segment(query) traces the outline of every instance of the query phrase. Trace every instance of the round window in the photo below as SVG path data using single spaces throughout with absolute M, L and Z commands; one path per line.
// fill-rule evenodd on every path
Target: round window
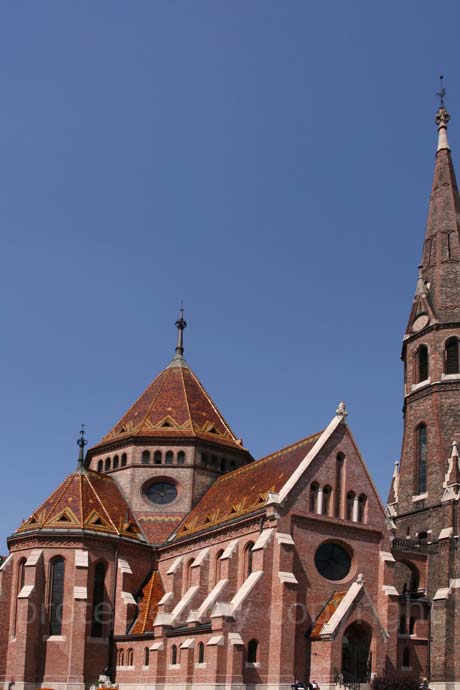
M 177 496 L 177 488 L 173 483 L 162 481 L 163 482 L 152 483 L 146 490 L 146 496 L 153 504 L 167 504 L 173 502 Z
M 348 574 L 351 568 L 351 557 L 349 553 L 344 547 L 337 543 L 331 542 L 327 542 L 320 545 L 316 551 L 315 556 L 315 565 L 319 573 L 324 577 L 330 580 L 335 581 L 344 579 Z

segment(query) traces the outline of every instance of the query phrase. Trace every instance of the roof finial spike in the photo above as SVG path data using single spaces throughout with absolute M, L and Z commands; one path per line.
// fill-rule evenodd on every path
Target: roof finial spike
M 447 126 L 450 119 L 450 116 L 445 106 L 445 100 L 446 91 L 443 85 L 443 77 L 441 74 L 440 79 L 440 91 L 436 94 L 440 99 L 440 106 L 437 111 L 435 121 L 438 127 L 438 143 L 437 152 L 445 149 L 450 150 L 447 138 Z
M 182 356 L 184 352 L 183 337 L 183 333 L 188 323 L 184 319 L 184 314 L 183 301 L 181 301 L 181 305 L 179 317 L 175 324 L 178 330 L 178 337 L 177 344 L 175 350 L 176 354 Z
M 84 463 L 84 448 L 88 443 L 85 437 L 85 424 L 81 424 L 80 437 L 77 441 L 77 444 L 80 448 L 78 460 L 78 467 L 83 469 Z

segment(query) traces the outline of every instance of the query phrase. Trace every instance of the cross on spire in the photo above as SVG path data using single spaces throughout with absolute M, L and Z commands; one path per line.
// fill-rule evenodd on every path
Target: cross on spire
M 84 460 L 84 448 L 88 443 L 87 439 L 85 437 L 85 425 L 83 424 L 82 423 L 80 432 L 80 436 L 77 441 L 77 444 L 80 448 L 78 460 L 79 466 L 83 466 Z
M 440 97 L 440 108 L 444 108 L 445 104 L 444 100 L 446 93 L 446 91 L 443 85 L 443 79 L 444 79 L 443 75 L 440 75 L 440 91 L 435 94 Z
M 182 356 L 184 352 L 183 333 L 188 323 L 184 319 L 184 313 L 183 302 L 181 302 L 181 306 L 180 310 L 179 319 L 175 323 L 178 330 L 178 337 L 177 344 L 175 350 L 176 354 Z

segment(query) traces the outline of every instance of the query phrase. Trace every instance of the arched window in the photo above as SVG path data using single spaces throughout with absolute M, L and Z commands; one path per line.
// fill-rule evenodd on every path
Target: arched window
M 119 464 L 119 456 L 117 455 L 115 455 L 113 459 L 113 469 L 114 469 L 118 468 Z
M 165 459 L 165 463 L 168 464 L 173 464 L 173 452 L 171 451 L 167 451 L 166 454 Z
M 127 651 L 127 666 L 134 666 L 134 652 L 132 648 L 129 648 Z
M 119 649 L 118 652 L 118 658 L 117 665 L 120 666 L 124 666 L 124 651 L 123 649 Z
M 358 522 L 363 523 L 365 522 L 365 514 L 366 510 L 367 498 L 365 494 L 360 494 L 358 498 Z
M 103 561 L 101 561 L 96 564 L 94 571 L 93 594 L 92 613 L 91 632 L 91 636 L 97 638 L 103 637 L 104 619 L 103 621 L 104 611 L 106 566 Z
M 111 466 L 111 461 L 110 457 L 107 457 L 105 461 L 105 471 L 109 471 Z
M 330 514 L 330 507 L 332 490 L 330 486 L 326 485 L 323 489 L 322 512 L 322 514 L 326 516 Z
M 258 641 L 254 639 L 252 639 L 248 644 L 247 655 L 247 659 L 248 663 L 255 663 L 257 662 L 258 650 Z
M 201 456 L 201 462 L 204 467 L 207 467 L 209 463 L 209 461 L 207 453 L 202 453 Z
M 416 432 L 417 474 L 416 472 L 417 480 L 417 494 L 424 494 L 427 490 L 427 428 L 425 424 L 420 424 L 417 428 Z
M 243 574 L 245 580 L 253 572 L 253 554 L 252 549 L 255 543 L 251 541 L 245 545 L 243 553 Z
M 222 563 L 221 558 L 225 550 L 221 549 L 216 553 L 215 559 L 214 578 L 214 585 L 215 585 L 220 581 L 221 577 L 221 567 Z
M 212 456 L 211 460 L 211 464 L 213 468 L 213 469 L 217 469 L 218 465 L 218 460 L 217 456 L 213 455 Z
M 205 660 L 205 647 L 203 642 L 200 642 L 198 646 L 198 663 L 202 664 Z
M 98 472 L 102 472 L 103 470 L 104 464 L 102 459 L 98 461 L 97 470 Z
M 401 615 L 400 617 L 399 632 L 401 634 L 406 634 L 406 617 L 405 615 Z
M 221 458 L 220 463 L 220 468 L 221 472 L 225 472 L 226 470 L 226 462 L 225 458 Z
M 161 464 L 162 462 L 162 452 L 158 450 L 154 452 L 154 464 Z
M 19 601 L 18 596 L 22 589 L 24 585 L 25 579 L 25 566 L 26 560 L 25 558 L 21 558 L 18 563 L 17 569 L 16 582 L 16 595 L 14 616 L 13 625 L 13 632 L 12 630 L 13 637 L 16 637 L 17 622 L 18 606 Z
M 145 647 L 144 650 L 144 667 L 149 667 L 149 663 L 150 651 L 148 647 Z
M 415 633 L 415 628 L 416 618 L 412 616 L 411 618 L 410 616 L 409 627 L 409 634 L 412 635 Z
M 52 560 L 50 564 L 49 609 L 49 632 L 50 636 L 59 636 L 62 632 L 62 616 L 64 592 L 64 586 L 65 564 L 64 558 L 58 556 Z
M 190 558 L 185 565 L 184 581 L 185 587 L 185 591 L 186 591 L 191 587 L 192 577 L 192 565 L 194 561 L 194 558 Z
M 410 650 L 407 646 L 403 651 L 403 661 L 402 663 L 403 667 L 408 668 L 410 668 Z
M 171 648 L 171 665 L 177 665 L 178 662 L 177 657 L 177 647 L 174 643 Z
M 127 454 L 125 453 L 123 453 L 121 457 L 121 465 L 122 467 L 126 466 L 127 462 Z
M 417 382 L 421 382 L 426 380 L 429 376 L 429 368 L 428 349 L 426 345 L 422 345 L 417 349 L 416 360 L 416 374 Z
M 142 455 L 141 460 L 142 464 L 149 464 L 150 462 L 150 453 L 148 450 L 144 450 L 142 453 Z
M 343 480 L 343 474 L 345 456 L 341 452 L 337 454 L 336 461 L 336 487 L 335 494 L 334 513 L 335 517 L 341 518 L 341 503 Z
M 456 374 L 460 372 L 459 359 L 459 342 L 457 338 L 454 337 L 449 339 L 446 343 L 445 350 L 445 374 Z
M 178 452 L 177 457 L 177 464 L 183 465 L 184 463 L 185 465 L 185 452 L 181 450 L 181 451 Z
M 353 508 L 354 504 L 355 494 L 352 490 L 347 493 L 346 500 L 346 519 L 351 521 L 353 518 Z
M 318 504 L 318 497 L 319 485 L 317 482 L 313 482 L 310 486 L 310 512 L 316 513 L 317 512 Z

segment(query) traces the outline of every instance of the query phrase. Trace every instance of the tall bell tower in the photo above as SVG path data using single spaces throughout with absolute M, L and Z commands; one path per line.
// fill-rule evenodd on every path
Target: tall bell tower
M 388 509 L 395 529 L 394 556 L 399 563 L 405 563 L 413 574 L 405 586 L 404 596 L 410 597 L 407 606 L 417 602 L 425 607 L 427 623 L 425 635 L 427 645 L 426 670 L 434 682 L 460 682 L 460 670 L 454 661 L 460 649 L 460 563 L 458 503 L 460 495 L 460 467 L 457 447 L 460 437 L 460 200 L 446 129 L 450 118 L 444 102 L 445 92 L 441 86 L 441 102 L 435 118 L 438 130 L 438 141 L 425 237 L 414 297 L 403 341 L 402 358 L 404 365 L 404 430 L 400 463 L 396 463 L 389 499 Z M 419 648 L 404 640 L 404 659 L 411 659 L 410 666 L 414 672 L 424 670 Z M 406 619 L 401 616 L 401 627 Z

